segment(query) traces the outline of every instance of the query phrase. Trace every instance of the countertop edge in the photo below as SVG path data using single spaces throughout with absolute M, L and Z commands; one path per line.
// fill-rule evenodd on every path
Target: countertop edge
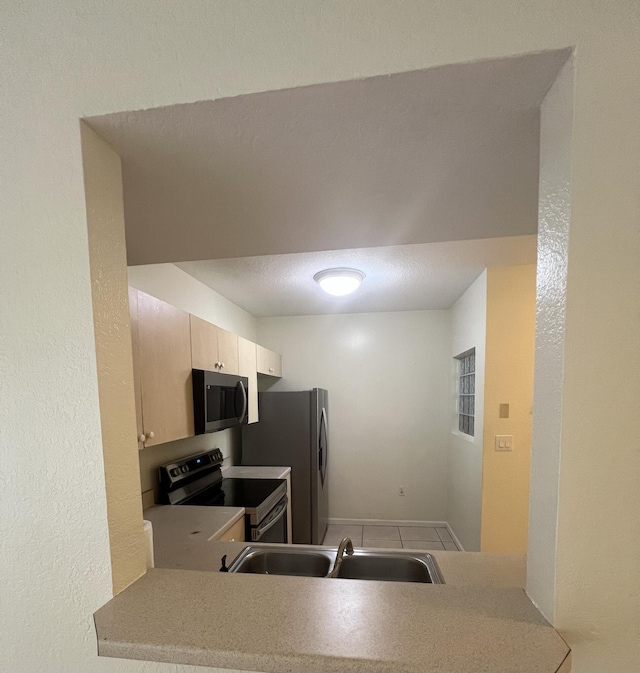
M 208 541 L 214 541 L 216 538 L 227 530 L 238 521 L 244 517 L 245 513 L 245 508 L 237 508 L 239 511 L 231 517 L 232 518 L 211 536 L 208 539 Z
M 379 673 L 387 673 L 391 670 L 395 673 L 432 673 L 425 670 L 405 666 L 398 660 L 381 660 L 313 655 L 277 654 L 271 653 L 263 655 L 205 649 L 186 648 L 130 643 L 98 642 L 98 656 L 112 658 L 198 666 L 220 669 L 239 670 L 254 673 L 278 673 L 296 671 L 307 673 L 344 673 L 348 671 Z

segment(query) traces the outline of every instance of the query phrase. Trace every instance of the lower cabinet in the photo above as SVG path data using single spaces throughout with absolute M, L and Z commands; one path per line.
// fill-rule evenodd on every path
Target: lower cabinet
M 230 541 L 241 542 L 245 541 L 245 524 L 244 517 L 242 517 L 219 535 L 216 539 L 216 541 Z

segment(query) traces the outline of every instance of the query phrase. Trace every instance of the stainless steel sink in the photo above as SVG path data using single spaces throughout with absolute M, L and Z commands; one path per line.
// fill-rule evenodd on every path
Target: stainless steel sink
M 442 584 L 444 581 L 434 558 L 428 553 L 418 554 L 413 552 L 397 551 L 372 551 L 356 549 L 353 555 L 343 556 L 337 578 Z M 246 547 L 228 568 L 231 573 L 244 573 L 286 575 L 313 577 L 328 577 L 336 559 L 337 550 L 333 548 L 292 546 L 263 545 Z
M 438 584 L 443 583 L 437 564 L 431 555 L 399 552 L 371 552 L 364 550 L 356 550 L 353 555 L 343 557 L 337 576 L 338 578 L 376 580 L 400 582 L 414 582 Z
M 329 551 L 274 547 L 254 547 L 250 546 L 245 548 L 229 567 L 229 572 L 320 577 L 327 576 L 335 559 L 336 553 Z

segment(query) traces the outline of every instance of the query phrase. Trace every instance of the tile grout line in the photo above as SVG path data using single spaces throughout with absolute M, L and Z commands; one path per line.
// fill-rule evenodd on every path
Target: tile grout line
M 365 525 L 348 524 L 343 525 L 351 528 L 359 528 L 360 532 L 356 535 L 352 534 L 352 538 L 356 538 L 355 546 L 365 548 L 368 546 L 375 546 L 374 542 L 400 542 L 400 548 L 405 549 L 412 549 L 411 543 L 415 542 L 439 544 L 442 551 L 450 551 L 445 548 L 445 543 L 453 545 L 459 551 L 455 541 L 449 539 L 445 539 L 441 536 L 439 531 L 442 530 L 448 533 L 446 527 L 436 526 L 431 526 L 436 533 L 438 540 L 405 540 L 402 535 L 400 530 L 401 526 L 390 526 L 383 524 L 367 524 L 368 528 L 384 527 L 385 528 L 395 528 L 399 537 L 395 539 L 379 538 L 368 538 L 369 543 L 365 546 L 364 529 Z M 328 534 L 331 526 L 340 527 L 344 524 L 332 524 L 327 529 Z M 389 547 L 393 549 L 398 547 Z

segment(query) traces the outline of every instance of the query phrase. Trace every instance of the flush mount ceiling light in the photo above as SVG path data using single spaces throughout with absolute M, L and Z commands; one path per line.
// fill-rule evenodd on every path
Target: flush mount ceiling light
M 365 276 L 363 272 L 359 270 L 350 268 L 335 268 L 323 270 L 314 275 L 314 279 L 326 293 L 336 296 L 343 296 L 352 293 L 358 288 Z

